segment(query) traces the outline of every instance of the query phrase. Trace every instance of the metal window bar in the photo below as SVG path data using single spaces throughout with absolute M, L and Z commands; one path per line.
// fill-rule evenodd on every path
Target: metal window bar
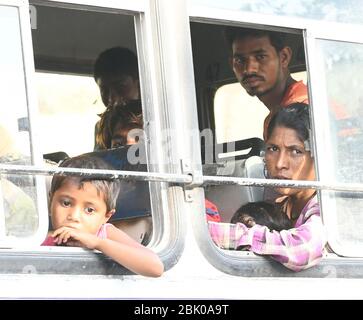
M 88 176 L 96 175 L 99 177 L 118 179 L 126 179 L 138 181 L 143 181 L 166 182 L 192 187 L 211 185 L 223 185 L 227 184 L 232 185 L 267 187 L 284 187 L 323 190 L 357 192 L 363 192 L 363 184 L 359 183 L 327 183 L 319 181 L 286 180 L 272 179 L 244 178 L 234 177 L 204 176 L 200 179 L 201 183 L 194 183 L 193 174 L 179 174 L 165 173 L 113 170 L 84 169 L 78 168 L 65 168 L 61 167 L 47 168 L 37 166 L 23 165 L 12 165 L 0 164 L 0 173 L 30 175 L 52 175 L 56 174 L 65 175 Z
M 112 170 L 89 169 L 57 167 L 51 168 L 38 166 L 22 165 L 8 165 L 2 164 L 0 167 L 0 173 L 30 175 L 39 175 L 50 176 L 55 174 L 71 176 L 90 176 L 97 175 L 97 177 L 103 177 L 109 179 L 119 179 L 117 178 L 128 179 L 138 181 L 146 181 L 169 182 L 179 184 L 187 184 L 192 183 L 193 179 L 191 175 L 187 174 L 176 174 L 160 173 L 132 171 Z

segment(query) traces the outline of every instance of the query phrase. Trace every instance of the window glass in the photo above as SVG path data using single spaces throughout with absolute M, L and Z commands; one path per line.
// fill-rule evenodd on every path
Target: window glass
M 1 103 L 0 113 L 1 137 L 0 156 L 1 162 L 5 162 L 5 156 L 15 160 L 21 158 L 29 164 L 29 157 L 26 161 L 25 158 L 30 156 L 30 147 L 27 114 L 27 101 L 24 74 L 24 69 L 19 21 L 18 9 L 13 7 L 0 7 L 0 37 L 4 45 L 0 53 L 1 57 L 0 63 L 1 73 L 0 84 L 2 91 L 0 99 Z
M 59 152 L 64 152 L 71 156 L 93 151 L 95 140 L 95 123 L 100 119 L 98 115 L 106 109 L 102 102 L 99 89 L 93 77 L 94 63 L 101 52 L 114 47 L 125 47 L 136 54 L 136 43 L 133 17 L 128 15 L 112 14 L 83 10 L 76 10 L 43 6 L 36 6 L 37 16 L 37 28 L 32 30 L 32 35 L 36 73 L 37 91 L 39 114 L 40 147 L 43 154 Z M 90 37 L 92 37 L 92 41 L 84 41 Z
M 102 102 L 97 85 L 92 77 L 88 76 L 79 76 L 67 74 L 60 74 L 37 72 L 36 74 L 37 88 L 39 100 L 39 124 L 43 132 L 49 133 L 40 135 L 40 140 L 39 145 L 43 154 L 62 151 L 72 156 L 92 151 L 94 146 L 94 136 L 95 124 L 99 119 L 98 114 L 102 113 L 105 108 Z
M 321 64 L 323 67 L 326 86 L 326 92 L 329 106 L 330 124 L 330 133 L 333 140 L 331 146 L 333 149 L 333 163 L 332 170 L 336 173 L 335 177 L 340 182 L 352 182 L 363 183 L 363 170 L 361 170 L 360 160 L 363 154 L 362 135 L 363 121 L 363 113 L 362 109 L 363 103 L 363 95 L 361 91 L 361 85 L 363 78 L 363 45 L 338 41 L 318 40 L 318 47 L 321 54 Z
M 26 90 L 24 74 L 23 54 L 18 9 L 14 7 L 6 7 L 4 6 L 0 8 L 0 38 L 3 44 L 0 54 L 0 85 L 2 93 L 0 99 L 0 133 L 1 137 L 0 146 L 0 163 L 7 164 L 31 164 L 29 128 Z M 27 237 L 32 235 L 38 230 L 38 214 L 36 208 L 36 194 L 34 177 L 29 176 L 25 176 L 10 174 L 5 175 L 1 175 L 0 188 L 0 240 L 4 240 L 8 236 Z
M 250 97 L 240 83 L 234 83 L 225 85 L 219 88 L 216 93 L 214 103 L 215 124 L 216 130 L 217 143 L 236 141 L 253 138 L 259 138 L 263 140 L 263 125 L 265 117 L 268 115 L 269 111 L 265 105 L 256 97 Z M 276 194 L 269 188 L 251 187 L 223 186 L 210 186 L 206 187 L 206 197 L 214 202 L 220 210 L 221 214 L 221 219 L 225 222 L 229 222 L 233 213 L 244 203 L 256 201 L 261 201 Z M 264 178 L 262 157 L 251 157 L 247 162 L 245 159 L 234 161 L 230 159 L 224 166 L 220 166 L 216 171 L 217 175 L 233 175 L 239 177 Z M 249 157 L 247 153 L 251 152 L 251 148 L 244 150 L 240 150 L 236 147 L 237 152 L 228 152 L 226 156 L 236 156 Z M 306 85 L 306 71 L 292 73 L 291 76 L 298 81 L 302 80 Z
M 328 164 L 319 164 L 326 170 L 330 170 L 326 174 L 338 182 L 363 183 L 363 172 L 361 162 L 363 158 L 363 95 L 361 89 L 363 78 L 363 44 L 324 40 L 316 40 L 321 56 L 320 64 L 323 66 L 329 110 L 330 125 L 329 129 L 331 138 L 330 145 L 331 151 Z M 334 220 L 333 226 L 337 243 L 342 246 L 358 249 L 361 255 L 363 251 L 362 245 L 363 237 L 361 230 L 363 223 L 363 198 L 361 194 L 355 193 L 332 193 L 324 192 L 330 196 L 323 202 L 330 206 L 329 210 L 325 210 L 330 216 L 325 218 L 328 222 Z
M 266 150 L 262 139 L 264 120 L 269 112 L 265 104 L 256 97 L 251 97 L 235 78 L 243 79 L 245 68 L 241 71 L 235 65 L 249 59 L 251 53 L 262 51 L 262 39 L 258 47 L 250 41 L 252 37 L 228 47 L 225 42 L 225 26 L 210 23 L 192 22 L 191 26 L 196 90 L 197 95 L 199 123 L 201 127 L 215 129 L 217 143 L 221 143 L 244 140 L 236 144 L 236 150 L 248 151 L 242 154 L 234 154 L 212 164 L 205 162 L 202 167 L 204 177 L 208 182 L 212 180 L 219 183 L 205 183 L 204 188 L 206 215 L 203 220 L 204 226 L 207 219 L 209 233 L 205 231 L 214 246 L 209 249 L 204 243 L 200 246 L 212 257 L 216 246 L 222 249 L 235 249 L 234 236 L 241 237 L 237 230 L 227 224 L 219 225 L 212 222 L 229 223 L 238 219 L 235 215 L 239 208 L 246 205 L 257 213 L 256 207 L 250 203 L 263 202 L 268 207 L 273 208 L 272 201 L 285 195 L 292 196 L 283 200 L 294 199 L 296 194 L 302 194 L 304 199 L 312 199 L 305 202 L 295 216 L 287 216 L 288 211 L 284 208 L 279 208 L 282 217 L 286 218 L 286 225 L 269 227 L 275 230 L 290 230 L 279 235 L 275 233 L 270 239 L 271 247 L 280 248 L 277 243 L 284 247 L 285 236 L 294 238 L 294 230 L 305 223 L 305 213 L 302 209 L 309 202 L 309 206 L 315 202 L 314 190 L 294 191 L 286 188 L 247 186 L 243 182 L 232 184 L 233 178 L 266 179 L 269 173 L 273 177 L 285 177 L 290 180 L 315 180 L 314 169 L 315 159 L 305 152 L 306 146 L 298 135 L 294 136 L 295 142 L 302 147 L 290 154 L 289 163 L 295 154 L 303 155 L 304 161 L 295 158 L 294 168 L 289 169 L 289 175 L 282 176 L 275 167 L 281 167 L 271 156 L 275 149 L 280 151 L 288 145 L 286 133 L 276 131 L 275 140 L 276 145 Z M 300 32 L 294 33 L 280 31 L 285 38 L 286 44 L 292 49 L 288 67 L 292 78 L 307 85 L 307 76 L 305 60 L 303 36 Z M 246 276 L 254 272 L 253 267 L 247 270 L 252 264 L 248 257 L 239 250 L 224 251 L 222 260 L 219 253 L 213 256 L 213 263 L 219 269 L 228 273 Z M 269 88 L 274 95 L 259 95 L 267 105 L 276 105 L 276 96 L 287 97 L 291 91 L 284 91 L 284 96 L 275 88 L 287 88 L 286 78 L 274 78 L 274 85 Z M 265 70 L 256 63 L 254 71 L 257 75 L 262 73 L 267 78 L 276 74 L 276 69 Z M 302 92 L 294 91 L 296 101 L 306 100 L 306 87 L 298 85 Z M 320 238 L 323 234 L 320 230 L 312 238 L 317 240 L 316 253 L 321 255 Z M 270 264 L 264 259 L 261 263 L 270 276 L 275 274 L 270 268 Z M 256 246 L 250 250 L 256 254 L 247 253 L 254 259 L 260 255 Z M 315 210 L 316 217 L 315 221 L 317 226 L 322 229 L 320 218 Z M 251 219 L 240 216 L 242 222 L 251 226 Z M 265 151 L 267 162 L 263 158 L 260 152 L 250 152 L 254 149 Z M 237 60 L 242 60 L 233 64 L 232 55 Z M 287 75 L 286 69 L 281 68 L 282 73 Z M 260 144 L 255 141 L 252 137 L 259 138 Z M 276 79 L 281 81 L 278 87 Z M 211 121 L 207 121 L 206 117 L 211 117 Z M 309 113 L 304 113 L 305 120 Z M 202 154 L 206 153 L 202 146 Z M 265 221 L 258 222 L 267 225 Z M 217 176 L 212 179 L 208 176 Z M 248 234 L 252 236 L 253 230 Z M 302 226 L 299 230 L 306 229 Z
M 246 0 L 242 1 L 238 0 L 231 0 L 222 2 L 218 0 L 193 0 L 193 4 L 206 6 L 223 9 L 246 11 L 257 13 L 272 15 L 291 16 L 336 22 L 362 24 L 363 22 L 362 18 L 363 10 L 360 2 L 352 0 L 322 0 L 318 1 L 314 0 L 291 0 L 287 2 L 283 0 Z
M 127 156 L 128 147 L 135 149 L 138 146 L 123 146 L 109 150 L 115 137 L 122 136 L 130 129 L 137 129 L 141 122 L 134 123 L 136 127 L 129 127 L 123 122 L 122 103 L 127 100 L 138 100 L 140 96 L 139 92 L 138 61 L 136 45 L 134 16 L 118 12 L 108 13 L 95 11 L 87 7 L 83 10 L 37 5 L 37 28 L 32 30 L 38 109 L 37 119 L 39 136 L 39 148 L 46 161 L 55 166 L 67 156 L 71 157 L 95 151 L 97 155 L 110 164 L 112 168 L 119 170 L 148 171 L 146 160 L 141 164 L 131 164 Z M 147 243 L 151 237 L 152 225 L 149 182 L 121 180 L 122 188 L 117 198 L 116 211 L 109 221 L 140 242 Z M 100 119 L 99 115 L 106 110 L 106 104 L 112 104 L 107 115 L 113 117 L 107 124 L 108 134 L 104 135 L 104 145 L 99 144 L 95 147 L 95 138 L 96 124 Z M 134 101 L 134 112 L 142 117 L 141 102 Z M 98 77 L 100 89 L 93 76 L 95 62 L 98 61 Z M 52 178 L 48 176 L 48 190 Z M 127 96 L 128 90 L 133 92 Z M 125 121 L 131 121 L 130 116 Z M 101 90 L 103 94 L 103 102 L 101 96 Z M 102 53 L 102 58 L 98 59 Z
M 263 122 L 268 113 L 268 109 L 263 104 L 257 97 L 252 97 L 245 92 L 240 83 L 234 83 L 220 87 L 216 92 L 214 104 L 215 122 L 217 143 L 221 143 L 246 139 L 256 137 L 263 139 L 262 132 L 263 134 Z M 292 74 L 293 78 L 298 81 L 302 80 L 306 85 L 306 71 L 302 72 L 297 72 Z
M 217 143 L 221 143 L 225 142 L 234 141 L 255 137 L 262 138 L 262 127 L 255 124 L 262 124 L 264 119 L 268 113 L 268 109 L 264 107 L 257 97 L 252 97 L 245 93 L 240 83 L 236 83 L 223 86 L 216 93 L 214 106 L 215 110 L 215 119 Z

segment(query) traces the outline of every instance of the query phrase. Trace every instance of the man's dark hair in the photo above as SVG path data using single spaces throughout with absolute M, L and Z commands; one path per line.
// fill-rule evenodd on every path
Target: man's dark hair
M 309 113 L 309 105 L 302 103 L 293 103 L 286 107 L 279 110 L 272 118 L 268 126 L 267 133 L 267 139 L 270 137 L 274 129 L 279 126 L 284 127 L 295 130 L 299 138 L 303 141 L 309 141 L 310 120 Z
M 137 57 L 134 52 L 133 52 L 127 48 L 121 47 L 113 47 L 102 52 L 98 57 L 95 62 L 94 67 L 94 79 L 96 80 L 104 76 L 115 75 L 128 75 L 135 79 L 139 79 L 138 70 L 138 62 Z
M 107 211 L 109 211 L 116 208 L 116 203 L 117 199 L 120 189 L 120 181 L 116 179 L 109 179 L 105 177 L 96 176 L 69 176 L 59 175 L 55 174 L 53 177 L 50 190 L 50 199 L 51 201 L 54 194 L 62 185 L 66 179 L 70 179 L 79 185 L 79 188 L 83 188 L 83 184 L 86 182 L 90 182 L 97 190 L 98 193 L 102 192 L 107 207 Z M 75 157 L 69 158 L 63 161 L 59 166 L 62 167 L 74 168 L 93 169 L 99 169 L 114 170 L 114 168 L 102 159 L 98 157 L 87 154 L 83 154 Z
M 281 205 L 262 201 L 258 202 L 251 202 L 246 204 L 242 206 L 236 211 L 231 220 L 231 223 L 242 223 L 246 224 L 245 221 L 252 218 L 255 223 L 260 225 L 267 226 L 271 230 L 282 231 L 280 230 L 289 229 L 293 227 L 291 222 L 283 211 Z M 246 226 L 251 227 L 250 224 Z
M 242 39 L 248 37 L 252 37 L 259 38 L 267 36 L 270 40 L 272 46 L 279 52 L 286 46 L 286 36 L 282 33 L 272 31 L 246 28 L 227 26 L 224 31 L 225 38 L 230 48 L 232 47 L 233 42 L 237 39 Z

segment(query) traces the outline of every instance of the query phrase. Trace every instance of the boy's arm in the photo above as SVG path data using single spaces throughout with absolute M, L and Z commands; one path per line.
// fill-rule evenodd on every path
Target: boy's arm
M 95 235 L 75 229 L 68 227 L 63 226 L 57 229 L 51 233 L 51 237 L 54 239 L 54 243 L 58 245 L 75 246 L 85 247 L 89 249 L 94 249 L 97 245 L 99 238 Z
M 156 277 L 160 276 L 163 272 L 164 267 L 158 256 L 154 252 L 138 243 L 122 231 L 111 225 L 107 225 L 107 239 L 102 239 L 94 235 L 70 228 L 66 227 L 62 227 L 54 231 L 52 235 L 59 246 L 63 243 L 66 245 L 75 246 L 79 243 L 89 249 L 97 249 L 117 262 L 132 271 L 145 276 Z
M 108 239 L 99 239 L 99 240 L 95 248 L 130 270 L 134 272 L 145 276 L 156 277 L 160 276 L 164 272 L 164 267 L 158 256 L 151 250 L 141 245 L 130 237 L 124 232 L 111 225 L 107 226 L 107 235 Z

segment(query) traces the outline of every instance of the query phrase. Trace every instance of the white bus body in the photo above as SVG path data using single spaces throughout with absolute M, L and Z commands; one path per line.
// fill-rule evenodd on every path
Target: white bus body
M 0 0 L 0 38 L 5 49 L 0 54 L 1 86 L 4 90 L 1 107 L 0 125 L 10 132 L 11 146 L 21 151 L 20 161 L 0 157 L 0 173 L 28 192 L 36 204 L 36 224 L 29 226 L 24 222 L 22 226 L 30 234 L 8 235 L 4 189 L 0 192 L 0 299 L 32 298 L 49 299 L 55 298 L 158 299 L 362 299 L 363 277 L 363 220 L 359 214 L 362 205 L 363 177 L 359 166 L 362 147 L 361 142 L 363 97 L 359 90 L 362 80 L 363 9 L 349 1 L 321 1 L 315 6 L 312 2 L 305 6 L 303 1 L 290 1 L 288 6 L 280 6 L 274 1 L 251 1 L 153 0 Z M 312 108 L 314 151 L 318 181 L 305 184 L 319 190 L 323 217 L 331 249 L 317 266 L 297 273 L 292 272 L 272 260 L 246 252 L 220 250 L 214 245 L 207 232 L 204 203 L 205 194 L 212 196 L 221 213 L 249 200 L 246 194 L 277 182 L 240 175 L 231 177 L 209 173 L 229 170 L 225 163 L 206 165 L 201 156 L 200 132 L 209 133 L 220 143 L 262 137 L 262 122 L 267 110 L 244 93 L 236 81 L 228 62 L 228 50 L 223 41 L 223 28 L 227 25 L 269 29 L 287 34 L 292 48 L 296 52 L 291 65 L 292 77 L 300 77 L 308 82 Z M 121 178 L 149 181 L 153 234 L 148 246 L 159 255 L 165 265 L 165 273 L 159 278 L 148 278 L 133 274 L 99 253 L 79 248 L 40 246 L 48 230 L 48 213 L 45 180 L 59 169 L 44 165 L 41 155 L 62 150 L 71 155 L 93 151 L 94 125 L 103 107 L 92 73 L 93 63 L 99 53 L 112 46 L 125 46 L 137 53 L 146 137 L 147 172 L 129 173 L 119 172 Z M 343 124 L 329 115 L 329 102 L 332 98 L 345 105 L 349 116 Z M 346 137 L 339 134 L 341 127 L 358 129 L 352 136 Z M 239 96 L 237 104 L 229 99 L 232 95 Z M 241 198 L 231 197 L 237 188 Z M 304 187 L 304 182 L 296 182 L 296 186 Z M 243 102 L 247 108 L 238 108 Z

